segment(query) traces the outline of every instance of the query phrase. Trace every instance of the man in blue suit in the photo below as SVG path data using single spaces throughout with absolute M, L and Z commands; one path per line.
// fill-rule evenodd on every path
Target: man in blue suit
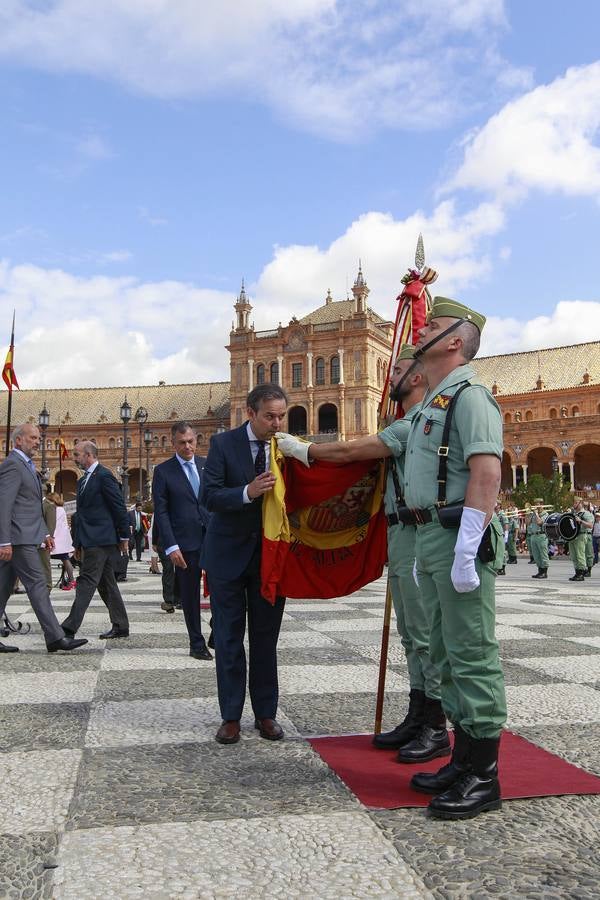
M 237 743 L 240 735 L 240 721 L 246 694 L 246 660 L 244 638 L 247 614 L 249 645 L 249 689 L 256 727 L 264 739 L 277 740 L 283 738 L 283 730 L 275 718 L 278 704 L 277 644 L 285 600 L 281 596 L 273 606 L 261 596 L 262 497 L 274 487 L 275 479 L 270 472 L 270 439 L 282 426 L 287 406 L 287 395 L 277 384 L 263 384 L 253 389 L 247 397 L 248 422 L 236 429 L 213 436 L 204 472 L 203 502 L 212 514 L 203 549 L 203 566 L 206 571 L 211 594 L 219 703 L 223 721 L 216 735 L 216 741 L 225 744 Z
M 130 533 L 128 516 L 119 484 L 110 470 L 99 463 L 97 447 L 92 441 L 82 441 L 75 446 L 73 454 L 76 463 L 85 473 L 77 485 L 77 505 L 73 541 L 77 557 L 82 561 L 77 582 L 75 599 L 67 618 L 62 624 L 65 634 L 72 637 L 79 629 L 96 588 L 108 609 L 112 628 L 99 636 L 102 640 L 129 636 L 129 621 L 123 600 L 115 579 L 114 566 L 120 553 L 127 553 Z
M 173 424 L 171 431 L 175 453 L 172 458 L 155 467 L 153 479 L 153 490 L 154 513 L 160 539 L 166 556 L 170 558 L 175 568 L 185 620 L 190 642 L 190 656 L 200 660 L 209 660 L 213 658 L 206 645 L 201 626 L 201 570 L 200 557 L 204 536 L 210 517 L 200 500 L 202 460 L 195 455 L 196 443 L 196 434 L 189 422 L 182 421 Z

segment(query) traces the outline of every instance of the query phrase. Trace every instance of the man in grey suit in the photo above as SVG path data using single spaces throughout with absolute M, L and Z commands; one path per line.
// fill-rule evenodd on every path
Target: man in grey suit
M 3 614 L 16 577 L 20 579 L 26 590 L 32 607 L 43 631 L 48 651 L 73 650 L 88 642 L 83 639 L 75 640 L 66 636 L 57 619 L 51 604 L 45 574 L 38 552 L 40 545 L 44 542 L 49 553 L 53 547 L 53 538 L 48 534 L 42 513 L 42 492 L 41 481 L 33 460 L 40 443 L 39 431 L 33 424 L 23 424 L 14 429 L 12 439 L 14 448 L 0 465 L 0 616 Z M 18 652 L 18 648 L 0 644 L 0 653 Z

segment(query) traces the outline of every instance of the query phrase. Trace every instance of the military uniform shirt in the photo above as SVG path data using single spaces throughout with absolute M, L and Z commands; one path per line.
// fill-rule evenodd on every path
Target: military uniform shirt
M 420 408 L 413 418 L 407 444 L 404 466 L 404 489 L 407 506 L 414 508 L 427 508 L 437 503 L 439 459 L 437 451 L 441 445 L 446 413 L 450 400 L 462 383 L 467 381 L 471 384 L 461 394 L 454 409 L 448 444 L 446 499 L 448 503 L 464 500 L 470 473 L 467 463 L 471 456 L 480 454 L 493 455 L 501 459 L 503 450 L 502 419 L 498 405 L 487 388 L 474 380 L 475 372 L 471 366 L 463 365 L 452 371 L 435 389 L 428 392 Z
M 542 523 L 541 525 L 537 523 L 535 516 L 532 512 L 528 520 L 526 533 L 529 535 L 544 533 L 543 523 L 547 520 L 548 514 L 544 513 L 541 515 Z
M 404 456 L 411 422 L 418 410 L 420 404 L 415 404 L 405 413 L 404 417 L 394 422 L 377 435 L 392 454 L 391 465 L 395 465 L 399 483 L 403 488 Z M 387 477 L 385 496 L 385 509 L 387 515 L 397 512 L 396 493 L 393 477 L 390 471 Z

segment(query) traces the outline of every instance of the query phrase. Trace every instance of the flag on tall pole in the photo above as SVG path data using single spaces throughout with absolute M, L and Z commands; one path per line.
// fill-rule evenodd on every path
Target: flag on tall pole
M 13 311 L 13 317 L 10 344 L 5 361 L 2 373 L 2 377 L 9 391 L 7 410 L 6 437 L 6 451 L 5 455 L 8 455 L 10 448 L 11 416 L 12 416 L 12 391 L 14 386 L 19 390 L 19 386 L 14 368 L 14 342 L 15 320 L 15 311 Z
M 397 299 L 397 307 L 391 353 L 378 412 L 378 426 L 380 430 L 395 419 L 403 415 L 400 405 L 390 399 L 390 380 L 394 365 L 402 345 L 407 343 L 415 345 L 418 341 L 419 331 L 425 324 L 431 304 L 431 297 L 427 287 L 437 279 L 437 272 L 425 265 L 425 255 L 422 235 L 419 233 L 415 256 L 415 269 L 409 269 L 402 279 L 403 289 Z M 384 611 L 374 729 L 375 734 L 379 734 L 381 730 L 389 641 L 392 599 L 388 575 L 388 581 Z

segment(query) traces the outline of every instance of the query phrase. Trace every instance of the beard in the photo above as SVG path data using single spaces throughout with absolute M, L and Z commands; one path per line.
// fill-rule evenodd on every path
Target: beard
M 389 397 L 392 402 L 400 403 L 400 405 L 409 393 L 400 381 L 397 386 L 391 389 L 390 392 Z

